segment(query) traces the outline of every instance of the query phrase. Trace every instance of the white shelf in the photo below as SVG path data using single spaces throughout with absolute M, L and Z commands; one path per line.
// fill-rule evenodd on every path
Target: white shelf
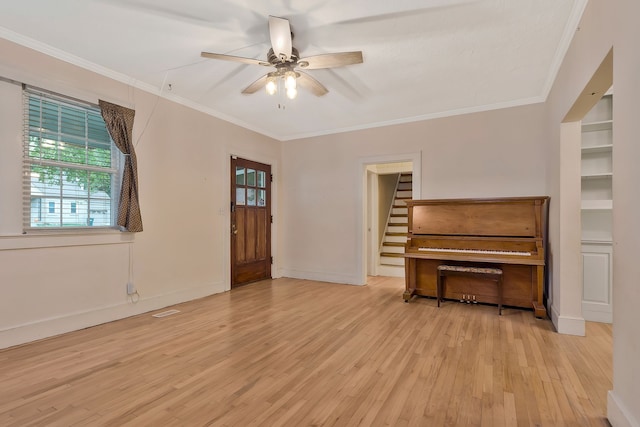
M 582 179 L 587 180 L 595 179 L 612 178 L 613 174 L 610 172 L 606 172 L 608 173 L 604 173 L 586 174 L 581 176 Z
M 608 130 L 612 129 L 613 121 L 611 120 L 603 120 L 605 121 L 600 121 L 588 123 L 583 123 L 582 126 L 582 132 L 590 132 L 597 131 Z
M 581 242 L 582 244 L 591 245 L 603 245 L 612 246 L 612 240 L 611 240 L 589 239 L 587 240 L 582 240 Z
M 613 208 L 613 204 L 612 200 L 582 200 L 581 205 L 581 210 L 610 210 Z
M 594 146 L 586 147 L 582 147 L 582 150 L 581 148 L 583 154 L 598 153 L 604 153 L 611 152 L 614 145 L 610 144 L 605 144 L 603 145 Z

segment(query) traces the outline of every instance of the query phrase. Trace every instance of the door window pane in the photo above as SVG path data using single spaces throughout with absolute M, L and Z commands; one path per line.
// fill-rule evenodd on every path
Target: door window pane
M 258 206 L 266 206 L 266 190 L 260 189 L 258 191 Z
M 266 184 L 266 173 L 263 171 L 258 171 L 258 187 L 263 188 L 265 188 Z
M 236 204 L 239 205 L 245 205 L 245 197 L 244 188 L 236 188 Z
M 247 205 L 250 206 L 256 206 L 256 191 L 257 190 L 248 188 L 247 191 Z
M 244 185 L 245 183 L 245 171 L 243 167 L 236 167 L 236 184 L 239 185 Z
M 255 186 L 256 184 L 256 171 L 252 169 L 247 169 L 247 186 Z

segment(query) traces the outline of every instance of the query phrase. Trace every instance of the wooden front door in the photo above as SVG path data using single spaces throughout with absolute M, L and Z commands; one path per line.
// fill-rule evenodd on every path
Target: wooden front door
M 243 159 L 231 157 L 231 288 L 263 279 L 271 278 L 271 166 Z

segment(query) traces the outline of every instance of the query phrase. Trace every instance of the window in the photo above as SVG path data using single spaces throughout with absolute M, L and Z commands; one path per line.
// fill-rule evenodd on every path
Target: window
M 112 141 L 107 131 L 99 109 L 95 107 L 32 89 L 25 89 L 24 94 L 24 195 L 24 230 L 99 227 L 115 227 L 122 161 L 122 155 Z
M 266 207 L 266 172 L 264 171 L 236 166 L 236 204 L 239 205 L 255 206 Z

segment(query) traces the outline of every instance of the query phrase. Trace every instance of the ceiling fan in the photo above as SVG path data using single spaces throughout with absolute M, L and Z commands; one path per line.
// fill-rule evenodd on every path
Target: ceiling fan
M 273 16 L 269 16 L 269 26 L 271 47 L 268 52 L 266 61 L 217 53 L 201 52 L 201 56 L 207 58 L 238 62 L 269 67 L 275 67 L 275 71 L 270 72 L 253 82 L 242 91 L 243 94 L 252 94 L 264 87 L 271 96 L 277 92 L 278 82 L 283 82 L 288 98 L 293 99 L 297 94 L 297 85 L 309 90 L 316 96 L 322 96 L 329 92 L 327 88 L 314 78 L 301 70 L 308 70 L 339 67 L 363 62 L 362 52 L 358 51 L 323 54 L 301 58 L 298 51 L 292 44 L 293 36 L 288 19 Z

